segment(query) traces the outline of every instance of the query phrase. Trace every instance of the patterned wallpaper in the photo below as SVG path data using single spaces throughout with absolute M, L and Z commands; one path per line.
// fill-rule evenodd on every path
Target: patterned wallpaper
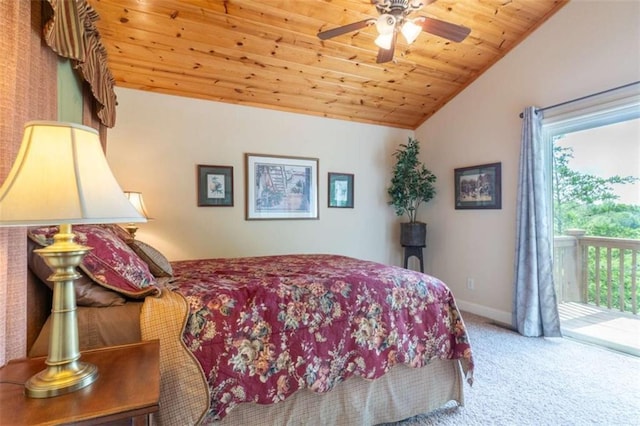
M 55 120 L 57 99 L 56 86 L 56 55 L 43 44 L 41 35 L 42 21 L 42 11 L 47 3 L 32 1 L 2 1 L 0 5 L 0 55 L 3 59 L 3 69 L 0 75 L 0 182 L 4 180 L 10 169 L 19 148 L 24 124 L 31 120 Z M 26 276 L 26 233 L 24 228 L 0 228 L 0 366 L 14 358 L 25 356 L 26 352 L 27 295 Z

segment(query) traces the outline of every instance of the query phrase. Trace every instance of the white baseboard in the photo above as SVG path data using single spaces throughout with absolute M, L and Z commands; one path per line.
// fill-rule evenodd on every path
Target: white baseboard
M 512 325 L 512 313 L 495 309 L 474 303 L 462 300 L 456 299 L 456 304 L 460 310 L 465 311 L 491 319 L 499 323 L 507 325 Z

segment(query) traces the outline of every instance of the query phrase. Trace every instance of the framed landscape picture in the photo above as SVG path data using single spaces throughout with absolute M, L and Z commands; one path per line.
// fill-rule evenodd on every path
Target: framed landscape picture
M 328 172 L 328 207 L 341 208 L 354 208 L 354 175 L 345 173 L 336 173 Z
M 454 169 L 455 199 L 455 209 L 501 209 L 501 162 Z
M 207 206 L 211 207 L 222 206 L 233 206 L 233 167 L 229 166 L 197 165 L 197 180 L 198 206 Z
M 257 154 L 245 154 L 246 188 L 246 220 L 275 219 L 319 219 L 318 198 L 318 158 L 313 158 L 263 155 Z

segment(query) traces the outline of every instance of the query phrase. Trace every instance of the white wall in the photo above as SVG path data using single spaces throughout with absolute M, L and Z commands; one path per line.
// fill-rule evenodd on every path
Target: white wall
M 393 161 L 391 154 L 399 143 L 404 143 L 413 132 L 385 127 L 199 100 L 119 88 L 116 126 L 108 132 L 107 157 L 116 177 L 124 190 L 142 191 L 148 211 L 156 219 L 140 226 L 138 237 L 158 248 L 172 260 L 199 258 L 318 252 L 343 254 L 391 264 L 401 264 L 401 248 L 398 242 L 398 220 L 387 203 L 386 189 Z M 245 198 L 244 153 L 298 156 L 319 158 L 319 220 L 245 221 Z M 197 207 L 196 190 L 196 168 L 197 164 L 234 166 L 234 207 Z M 327 172 L 354 173 L 355 209 L 327 208 Z
M 640 80 L 640 1 L 588 1 L 574 0 L 552 17 L 528 38 L 441 110 L 416 130 L 416 136 L 423 145 L 423 158 L 438 177 L 439 194 L 423 213 L 423 220 L 429 223 L 427 264 L 429 271 L 449 284 L 462 308 L 506 322 L 511 322 L 515 235 L 515 206 L 521 124 L 519 113 L 528 105 L 544 107 Z M 502 210 L 454 210 L 453 170 L 457 167 L 502 161 Z M 466 278 L 475 279 L 475 290 L 467 289 Z

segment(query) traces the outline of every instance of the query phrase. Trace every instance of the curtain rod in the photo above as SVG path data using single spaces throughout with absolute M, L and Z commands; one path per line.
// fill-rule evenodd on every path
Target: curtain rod
M 563 102 L 542 108 L 539 108 L 535 110 L 536 115 L 539 111 L 543 111 L 547 110 L 566 105 L 572 103 L 584 100 L 597 96 L 601 95 L 617 90 L 629 87 L 640 83 L 640 81 L 637 81 L 620 86 L 602 91 L 571 100 Z M 522 111 L 519 115 L 520 118 L 523 118 L 523 114 Z

